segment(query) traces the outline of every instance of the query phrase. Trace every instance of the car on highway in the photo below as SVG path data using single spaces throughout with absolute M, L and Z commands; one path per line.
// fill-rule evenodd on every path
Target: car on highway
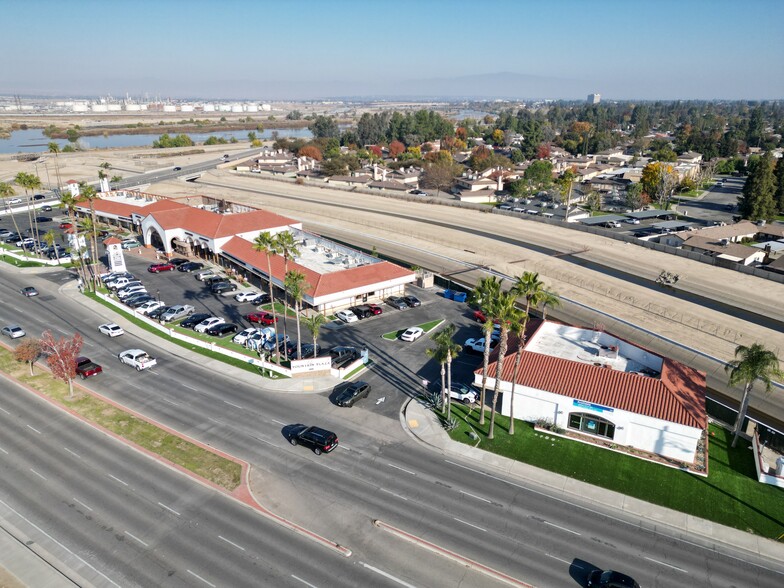
M 6 200 L 6 202 L 9 205 L 18 204 L 22 203 L 22 199 L 20 198 L 13 198 Z
M 232 333 L 236 333 L 239 329 L 239 326 L 233 323 L 221 323 L 213 326 L 207 329 L 205 333 L 211 336 L 222 337 Z
M 256 291 L 245 291 L 237 293 L 234 297 L 234 300 L 238 302 L 249 302 L 257 299 L 260 295 L 262 294 Z
M 160 263 L 151 264 L 147 269 L 148 272 L 153 273 L 157 273 L 165 271 L 174 271 L 175 267 L 173 264 L 166 262 Z
M 25 331 L 18 325 L 8 325 L 3 327 L 1 331 L 3 335 L 8 337 L 12 339 L 23 337 L 26 335 Z
M 210 328 L 218 324 L 225 323 L 225 319 L 221 317 L 217 317 L 211 316 L 195 326 L 193 331 L 204 333 Z
M 477 402 L 478 396 L 478 392 L 474 389 L 462 383 L 455 383 L 453 382 L 450 388 L 450 397 L 453 401 L 457 401 L 467 405 L 474 404 Z M 432 393 L 441 394 L 441 386 L 440 382 L 436 381 L 428 383 L 428 388 Z
M 612 570 L 607 570 L 603 571 L 595 568 L 589 575 L 587 586 L 590 588 L 640 588 L 639 583 L 629 576 Z
M 213 283 L 210 288 L 212 293 L 217 295 L 221 295 L 227 292 L 232 292 L 237 290 L 237 285 L 234 283 L 226 281 L 220 281 L 222 282 Z
M 37 296 L 39 293 L 35 287 L 28 286 L 28 287 L 21 288 L 20 293 L 26 297 L 30 297 Z
M 271 314 L 266 312 L 254 312 L 249 314 L 244 317 L 250 324 L 256 323 L 261 324 L 267 326 L 272 325 L 277 322 L 277 318 Z
M 232 338 L 232 342 L 244 346 L 250 337 L 257 333 L 259 333 L 259 329 L 252 327 L 243 330 L 238 333 Z
M 420 301 L 417 297 L 410 295 L 408 296 L 404 296 L 403 299 L 407 306 L 413 308 L 421 306 L 421 302 Z
M 83 380 L 91 376 L 102 373 L 102 367 L 88 358 L 82 356 L 76 358 L 76 374 L 80 376 Z
M 41 211 L 46 212 L 51 212 L 53 211 L 53 207 L 50 205 L 45 205 L 41 207 Z
M 162 322 L 169 322 L 177 320 L 192 314 L 195 309 L 192 305 L 176 305 L 170 307 L 165 311 L 159 317 Z
M 336 434 L 325 429 L 315 426 L 296 425 L 290 434 L 289 441 L 293 446 L 302 445 L 311 448 L 316 455 L 333 451 L 338 445 L 338 438 Z
M 352 407 L 359 399 L 368 397 L 371 390 L 371 385 L 363 381 L 359 381 L 351 384 L 343 390 L 335 397 L 335 401 L 338 406 L 345 407 Z
M 427 196 L 429 194 L 423 190 L 415 189 L 409 192 L 409 193 L 413 195 L 423 196 Z
M 486 340 L 483 338 L 468 338 L 463 346 L 463 348 L 466 352 L 473 353 L 483 354 L 485 350 L 485 344 Z M 497 340 L 491 338 L 490 344 L 490 348 L 491 352 L 494 349 L 498 342 Z
M 179 326 L 186 328 L 192 328 L 207 319 L 211 317 L 212 315 L 208 313 L 195 313 L 197 314 L 192 314 L 184 319 Z
M 118 354 L 118 357 L 121 362 L 134 368 L 138 371 L 145 370 L 157 365 L 157 360 L 148 355 L 147 352 L 140 349 L 128 349 Z
M 337 318 L 345 323 L 349 323 L 358 322 L 358 317 L 354 313 L 349 310 L 341 310 L 336 313 Z
M 421 337 L 424 333 L 423 329 L 419 327 L 410 327 L 403 332 L 400 336 L 401 341 L 411 342 L 415 341 Z
M 107 323 L 101 324 L 98 328 L 99 332 L 112 338 L 123 335 L 124 331 L 120 326 L 114 323 Z
M 194 262 L 190 261 L 185 263 L 178 266 L 177 270 L 181 272 L 190 273 L 194 271 L 201 270 L 204 268 L 204 264 L 199 262 Z
M 149 313 L 166 306 L 164 302 L 157 300 L 151 300 L 144 303 L 137 307 L 137 311 L 141 312 L 142 314 L 149 315 Z
M 173 171 L 180 171 L 183 169 L 179 166 L 177 166 L 173 168 Z
M 33 196 L 33 200 L 36 201 L 45 200 L 46 198 L 46 196 L 42 194 L 36 194 Z
M 386 299 L 386 303 L 392 307 L 398 310 L 404 310 L 408 308 L 408 306 L 402 297 L 395 296 L 391 296 Z

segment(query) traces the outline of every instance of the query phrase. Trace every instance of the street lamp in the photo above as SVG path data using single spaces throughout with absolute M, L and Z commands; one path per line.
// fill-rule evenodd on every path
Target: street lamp
M 160 294 L 159 290 L 156 290 L 156 299 L 159 303 L 160 301 Z

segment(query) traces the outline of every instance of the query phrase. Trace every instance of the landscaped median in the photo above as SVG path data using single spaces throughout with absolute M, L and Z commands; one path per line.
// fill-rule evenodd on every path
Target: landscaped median
M 0 346 L 0 370 L 26 386 L 34 390 L 87 421 L 101 427 L 109 432 L 161 457 L 176 466 L 189 471 L 207 481 L 230 492 L 236 490 L 240 484 L 242 476 L 242 465 L 163 429 L 85 390 L 75 386 L 73 398 L 69 398 L 68 384 L 54 378 L 50 373 L 38 367 L 32 377 L 26 364 L 15 361 L 13 353 L 5 348 Z
M 458 426 L 449 432 L 452 439 L 527 464 L 642 500 L 770 539 L 781 537 L 784 532 L 784 495 L 779 487 L 757 483 L 753 457 L 745 440 L 733 450 L 731 433 L 715 425 L 709 427 L 709 477 L 700 476 L 536 430 L 531 423 L 515 419 L 515 435 L 509 435 L 509 418 L 497 414 L 493 441 L 487 438 L 490 420 L 488 412 L 484 425 L 479 425 L 478 409 L 452 403 L 452 414 Z
M 428 334 L 444 322 L 443 318 L 425 323 L 412 326 L 421 328 L 424 332 L 424 334 Z M 386 333 L 382 335 L 382 338 L 388 340 L 396 340 L 410 327 L 406 327 L 406 328 Z

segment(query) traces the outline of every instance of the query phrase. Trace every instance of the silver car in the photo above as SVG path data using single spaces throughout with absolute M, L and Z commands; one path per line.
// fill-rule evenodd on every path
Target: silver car
M 181 319 L 193 313 L 195 309 L 190 305 L 177 305 L 171 307 L 160 316 L 161 322 L 169 322 Z

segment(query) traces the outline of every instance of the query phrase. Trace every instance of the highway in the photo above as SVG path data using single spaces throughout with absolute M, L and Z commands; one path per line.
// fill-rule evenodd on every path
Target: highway
M 782 580 L 781 562 L 757 562 L 753 557 L 686 535 L 676 537 L 644 520 L 600 510 L 586 502 L 554 499 L 533 484 L 429 451 L 410 439 L 383 406 L 361 405 L 349 410 L 335 408 L 323 395 L 273 395 L 228 367 L 221 374 L 211 362 L 192 360 L 186 352 L 160 344 L 147 333 L 106 340 L 94 327 L 106 319 L 56 291 L 62 274 L 23 277 L 3 267 L 1 321 L 21 321 L 30 334 L 49 326 L 65 334 L 78 327 L 86 339 L 85 353 L 104 366 L 105 373 L 87 381 L 88 387 L 201 441 L 253 464 L 255 492 L 264 506 L 354 551 L 347 560 L 265 521 L 234 502 L 98 435 L 98 441 L 68 417 L 15 406 L 7 409 L 17 423 L 0 442 L 21 481 L 9 491 L 3 484 L 0 498 L 65 544 L 114 582 L 145 585 L 147 578 L 128 568 L 130 546 L 155 564 L 143 567 L 159 585 L 175 585 L 190 570 L 215 585 L 255 585 L 248 569 L 263 568 L 274 585 L 299 585 L 291 573 L 316 586 L 401 585 L 374 570 L 382 570 L 413 586 L 495 586 L 499 583 L 404 542 L 371 526 L 377 518 L 538 587 L 578 586 L 589 567 L 622 567 L 646 586 L 779 586 Z M 301 447 L 291 447 L 282 436 L 286 426 L 314 422 L 338 432 L 342 446 L 331 454 L 318 457 Z M 100 520 L 116 534 L 127 530 L 148 545 L 115 546 L 88 521 L 68 526 L 61 503 L 76 498 L 105 514 Z M 139 345 L 160 358 L 158 367 L 140 374 L 121 366 L 111 358 L 118 350 Z M 25 444 L 57 433 L 56 447 L 25 453 Z M 13 290 L 31 283 L 43 294 L 26 300 Z M 62 455 L 65 446 L 80 455 L 85 464 Z M 31 502 L 24 498 L 28 492 L 46 492 Z M 129 484 L 128 488 L 103 475 L 105 471 Z M 113 503 L 116 491 L 131 508 Z M 242 552 L 219 537 L 246 548 Z M 160 506 L 159 502 L 179 513 L 179 517 Z M 176 569 L 172 579 L 160 575 Z M 200 585 L 189 577 L 183 585 Z

